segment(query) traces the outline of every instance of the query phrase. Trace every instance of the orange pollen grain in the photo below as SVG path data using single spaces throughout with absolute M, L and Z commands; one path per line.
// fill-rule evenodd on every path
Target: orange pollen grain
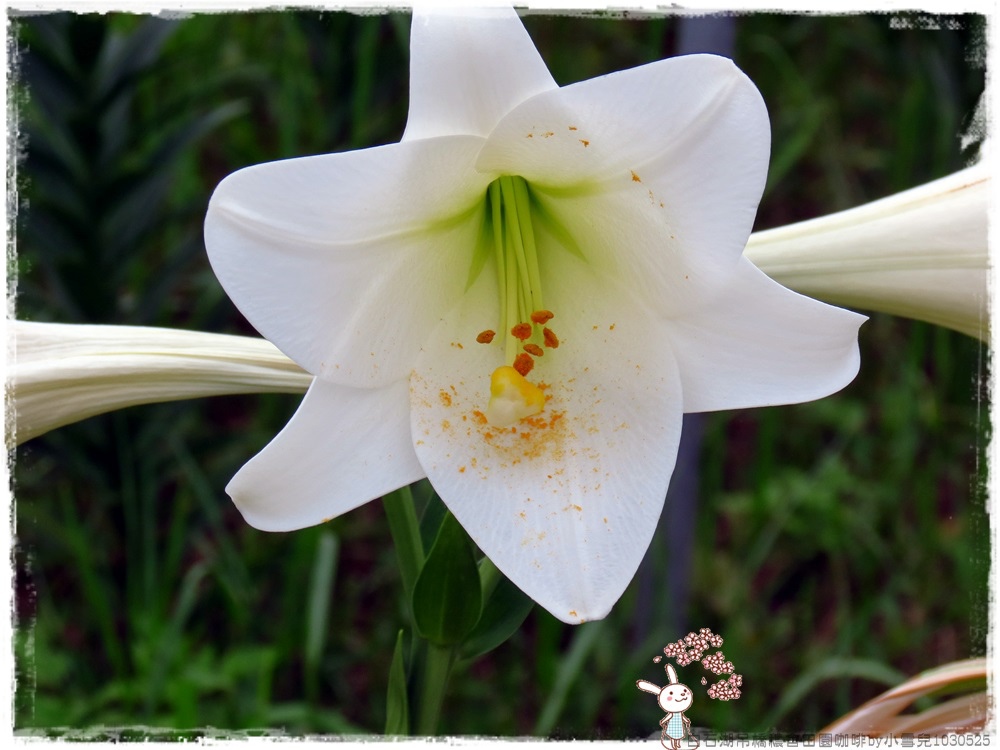
M 544 345 L 549 348 L 558 348 L 559 344 L 559 339 L 553 331 L 546 326 L 543 330 Z
M 541 347 L 535 344 L 528 343 L 523 346 L 524 351 L 536 357 L 540 357 L 544 355 L 544 352 Z
M 631 175 L 632 181 L 637 182 L 641 182 L 641 180 L 639 176 L 633 171 L 631 171 Z
M 590 140 L 580 139 L 579 139 L 581 143 L 582 143 L 584 147 L 588 147 L 590 142 L 588 141 Z
M 488 344 L 492 342 L 495 336 L 495 331 L 491 330 L 485 330 L 478 334 L 476 339 L 477 343 Z
M 516 356 L 513 366 L 515 370 L 525 378 L 532 369 L 534 365 L 534 361 L 531 356 L 525 353 L 521 353 Z
M 545 324 L 555 316 L 553 312 L 546 310 L 538 310 L 531 313 L 530 317 L 533 323 L 541 325 Z
M 568 129 L 571 131 L 575 131 L 579 129 L 575 126 L 568 126 Z
M 484 413 L 478 410 L 473 410 L 472 414 L 477 424 L 483 425 L 487 424 L 488 421 Z
M 511 335 L 521 341 L 527 340 L 531 335 L 531 325 L 528 323 L 519 323 L 511 328 Z
M 452 406 L 452 399 L 450 394 L 446 391 L 442 390 L 439 395 L 441 401 L 444 406 L 448 407 Z

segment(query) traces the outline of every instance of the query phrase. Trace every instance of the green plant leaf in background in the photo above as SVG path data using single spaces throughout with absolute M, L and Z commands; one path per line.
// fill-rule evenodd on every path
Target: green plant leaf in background
M 472 631 L 479 619 L 482 607 L 479 573 L 468 537 L 452 514 L 448 513 L 442 522 L 437 536 L 414 588 L 412 604 L 415 624 L 420 635 L 436 645 L 451 646 L 461 643 Z
M 390 669 L 387 691 L 385 735 L 409 735 L 409 707 L 406 670 L 404 655 L 404 644 L 405 636 L 404 631 L 400 630 L 397 637 Z
M 518 630 L 533 608 L 534 602 L 505 577 L 503 576 L 487 599 L 480 618 L 475 627 L 462 644 L 459 658 L 466 659 L 473 659 L 496 648 L 505 642 Z

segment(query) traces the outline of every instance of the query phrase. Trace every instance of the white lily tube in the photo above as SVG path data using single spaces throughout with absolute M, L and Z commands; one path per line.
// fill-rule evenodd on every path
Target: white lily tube
M 313 379 L 264 339 L 161 328 L 102 325 L 83 325 L 14 321 L 8 321 L 8 334 L 13 340 L 13 365 L 8 372 L 8 386 L 15 419 L 13 434 L 17 445 L 57 427 L 109 411 L 135 405 L 218 395 L 270 392 L 303 393 Z
M 929 183 L 844 212 L 752 234 L 745 255 L 772 279 L 800 293 L 838 305 L 895 314 L 944 326 L 987 341 L 989 336 L 988 301 L 988 212 L 990 196 L 990 175 L 985 162 Z

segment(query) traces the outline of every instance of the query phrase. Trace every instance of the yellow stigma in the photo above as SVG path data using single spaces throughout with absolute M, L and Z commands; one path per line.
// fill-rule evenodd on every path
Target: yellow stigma
M 491 396 L 485 415 L 489 424 L 501 428 L 513 426 L 522 419 L 539 414 L 544 408 L 545 398 L 541 389 L 524 378 L 514 367 L 505 365 L 496 369 L 492 374 L 490 390 Z

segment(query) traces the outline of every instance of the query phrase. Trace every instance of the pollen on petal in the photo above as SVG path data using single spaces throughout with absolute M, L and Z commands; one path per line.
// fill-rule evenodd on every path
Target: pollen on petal
M 533 323 L 543 325 L 556 316 L 550 310 L 538 310 L 531 313 L 530 317 Z
M 522 419 L 538 414 L 544 409 L 545 401 L 544 394 L 536 386 L 525 379 L 515 368 L 508 366 L 501 366 L 492 373 L 490 387 L 491 397 L 486 410 L 486 417 L 490 425 L 497 428 L 513 427 Z
M 539 346 L 535 344 L 530 343 L 523 346 L 524 351 L 536 357 L 540 357 L 544 355 L 543 349 Z
M 559 344 L 559 339 L 553 331 L 546 326 L 543 330 L 544 345 L 549 348 L 558 348 Z
M 525 353 L 521 353 L 516 356 L 513 365 L 513 369 L 517 371 L 522 377 L 527 375 L 534 367 L 534 361 L 531 356 Z
M 478 334 L 476 339 L 477 343 L 488 344 L 492 342 L 496 334 L 495 331 L 487 329 Z
M 518 323 L 511 328 L 511 335 L 521 341 L 527 340 L 531 335 L 532 330 L 530 323 Z

